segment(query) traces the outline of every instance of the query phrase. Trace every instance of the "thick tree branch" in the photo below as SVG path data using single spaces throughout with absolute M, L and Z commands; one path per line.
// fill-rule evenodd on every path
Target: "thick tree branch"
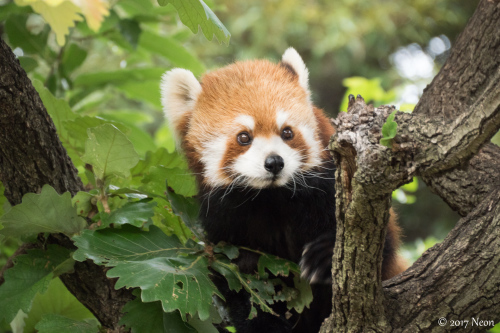
M 496 133 L 500 126 L 500 0 L 482 0 L 463 32 L 459 36 L 446 62 L 432 82 L 425 90 L 413 113 L 413 123 L 408 129 L 414 139 L 426 147 L 418 151 L 415 160 L 419 162 L 421 174 L 428 175 L 461 165 L 477 153 L 480 147 Z
M 500 318 L 499 284 L 500 280 L 498 265 L 500 254 L 498 167 L 498 149 L 488 147 L 477 157 L 469 161 L 482 145 L 500 129 L 500 20 L 500 1 L 483 0 L 452 50 L 450 58 L 425 93 L 413 114 L 397 113 L 398 133 L 389 150 L 379 144 L 381 128 L 393 108 L 366 106 L 361 98 L 350 98 L 348 113 L 340 114 L 334 122 L 337 129 L 330 146 L 337 163 L 337 233 L 333 261 L 333 312 L 322 327 L 322 332 L 362 332 L 368 330 L 375 332 L 402 331 L 448 331 L 454 327 L 438 325 L 438 318 L 470 320 L 474 317 L 498 322 Z M 466 215 L 443 243 L 427 253 L 403 275 L 385 283 L 385 293 L 380 291 L 382 253 L 379 248 L 383 243 L 388 216 L 387 210 L 391 192 L 417 174 L 421 176 L 454 207 L 460 207 L 461 214 Z M 453 199 L 453 194 L 459 187 L 462 193 Z
M 426 251 L 415 264 L 401 275 L 384 283 L 384 288 L 387 299 L 386 312 L 391 321 L 394 332 L 419 331 L 437 332 L 454 330 L 450 325 L 439 326 L 438 321 L 441 317 L 450 320 L 472 320 L 472 318 L 497 322 L 500 320 L 500 189 L 498 188 L 486 198 L 466 217 L 461 219 L 443 242 Z M 491 323 L 487 327 L 475 326 L 471 323 L 467 332 L 482 332 L 491 327 Z
M 38 94 L 9 47 L 0 39 L 0 164 L 0 179 L 5 187 L 5 195 L 12 205 L 21 203 L 23 195 L 30 192 L 39 192 L 44 184 L 49 184 L 60 193 L 68 191 L 73 194 L 84 189 L 76 170 L 57 136 L 55 127 Z M 121 316 L 120 310 L 124 304 L 133 298 L 131 292 L 123 289 L 114 290 L 114 281 L 106 278 L 104 268 L 87 261 L 75 264 L 75 272 L 61 275 L 61 279 L 68 288 L 84 305 L 88 307 L 105 328 L 119 331 L 118 321 Z M 55 243 L 72 249 L 74 244 L 64 235 L 53 235 L 48 239 L 48 243 Z
M 433 192 L 439 195 L 452 209 L 457 211 L 460 215 L 465 216 L 481 203 L 485 201 L 488 195 L 494 190 L 500 188 L 500 147 L 490 143 L 482 148 L 477 155 L 463 165 L 452 170 L 429 176 L 424 176 L 423 179 Z

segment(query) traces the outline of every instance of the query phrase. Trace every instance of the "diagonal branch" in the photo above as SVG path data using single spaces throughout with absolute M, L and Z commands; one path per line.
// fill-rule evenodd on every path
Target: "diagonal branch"
M 490 143 L 482 148 L 477 155 L 461 166 L 448 171 L 428 176 L 424 176 L 423 179 L 431 190 L 440 196 L 452 209 L 457 211 L 461 216 L 465 216 L 486 199 L 493 190 L 500 188 L 500 147 Z
M 386 312 L 396 333 L 403 330 L 414 331 L 440 331 L 453 329 L 448 325 L 441 327 L 438 322 L 441 317 L 450 320 L 472 320 L 472 318 L 490 321 L 483 326 L 470 326 L 466 332 L 481 332 L 500 321 L 500 253 L 500 188 L 493 191 L 466 217 L 461 219 L 443 242 L 426 251 L 420 259 L 409 269 L 399 276 L 384 283 L 384 289 L 387 300 L 386 305 Z
M 414 159 L 420 162 L 421 174 L 428 175 L 458 166 L 462 164 L 476 154 L 480 147 L 496 133 L 500 127 L 500 0 L 482 0 L 452 49 L 449 58 L 423 94 L 413 113 L 414 118 L 409 130 L 418 142 L 424 144 L 426 149 L 418 152 Z

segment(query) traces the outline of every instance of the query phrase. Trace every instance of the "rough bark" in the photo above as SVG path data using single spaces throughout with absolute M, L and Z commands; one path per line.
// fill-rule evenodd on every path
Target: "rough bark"
M 462 166 L 449 171 L 422 177 L 431 190 L 443 198 L 452 209 L 458 212 L 461 216 L 465 216 L 486 199 L 487 196 L 494 190 L 500 188 L 500 147 L 490 143 L 482 148 L 476 156 Z
M 21 203 L 23 195 L 30 192 L 38 193 L 44 184 L 50 184 L 58 193 L 69 192 L 73 195 L 84 188 L 76 170 L 57 136 L 55 127 L 38 94 L 10 48 L 0 38 L 0 179 L 5 187 L 5 195 L 12 205 Z M 120 310 L 125 303 L 133 298 L 130 291 L 122 289 L 114 290 L 114 281 L 106 278 L 104 268 L 87 261 L 75 264 L 75 271 L 59 276 L 68 289 L 87 307 L 88 307 L 105 328 L 119 331 L 118 321 L 121 316 Z M 47 242 L 73 248 L 72 242 L 65 235 L 52 235 Z
M 415 131 L 408 131 L 422 143 L 427 142 L 426 150 L 419 151 L 416 157 L 421 164 L 421 173 L 425 176 L 461 165 L 470 159 L 479 149 L 498 130 L 500 101 L 500 0 L 483 0 L 479 4 L 473 16 L 457 40 L 446 62 L 438 74 L 424 91 L 423 95 L 413 111 Z
M 398 133 L 389 150 L 379 144 L 382 124 L 394 108 L 366 106 L 361 98 L 351 98 L 348 113 L 340 114 L 334 122 L 337 129 L 330 146 L 338 165 L 337 176 L 337 238 L 333 260 L 333 312 L 322 327 L 322 332 L 407 332 L 464 330 L 464 326 L 439 326 L 438 318 L 469 320 L 478 319 L 500 321 L 500 273 L 498 263 L 500 257 L 499 204 L 499 147 L 486 146 L 478 156 L 470 160 L 500 127 L 500 1 L 483 0 L 456 43 L 446 63 L 423 95 L 413 114 L 397 113 Z M 380 248 L 388 218 L 387 210 L 390 193 L 414 176 L 422 176 L 429 186 L 464 216 L 444 242 L 427 252 L 405 273 L 384 283 L 384 290 L 380 289 L 380 270 L 382 258 Z M 471 330 L 482 331 L 485 327 L 474 326 Z M 377 275 L 369 272 L 377 267 Z
M 482 332 L 492 327 L 491 323 L 484 326 L 475 325 L 471 320 L 475 319 L 500 322 L 500 189 L 498 188 L 489 194 L 468 216 L 461 219 L 443 242 L 430 249 L 409 269 L 401 275 L 384 283 L 384 289 L 386 297 L 386 314 L 390 320 L 394 332 L 432 332 L 455 331 Z M 456 327 L 451 326 L 451 320 L 469 320 L 467 328 L 461 323 Z M 443 327 L 438 322 L 440 318 L 445 318 L 447 322 Z

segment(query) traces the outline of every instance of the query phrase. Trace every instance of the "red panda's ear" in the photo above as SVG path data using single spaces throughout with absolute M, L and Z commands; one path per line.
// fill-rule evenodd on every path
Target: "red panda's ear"
M 170 128 L 179 146 L 182 139 L 185 125 L 195 105 L 197 99 L 202 89 L 200 84 L 196 79 L 192 72 L 184 69 L 177 68 L 169 71 L 164 74 L 160 85 L 162 106 Z
M 309 73 L 302 59 L 296 50 L 292 47 L 289 47 L 284 53 L 282 57 L 282 62 L 290 66 L 295 72 L 298 76 L 300 86 L 304 88 L 309 95 L 308 79 Z

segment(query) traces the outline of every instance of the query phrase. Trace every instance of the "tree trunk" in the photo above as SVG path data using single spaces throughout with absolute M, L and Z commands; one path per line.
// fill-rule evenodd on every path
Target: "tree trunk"
M 5 187 L 5 195 L 12 205 L 21 203 L 23 195 L 30 192 L 39 193 L 44 184 L 49 184 L 59 193 L 69 192 L 73 195 L 84 188 L 76 169 L 69 158 L 56 133 L 56 129 L 38 94 L 10 48 L 0 39 L 0 158 L 0 179 Z M 124 304 L 133 298 L 131 292 L 124 289 L 114 290 L 114 281 L 105 276 L 106 269 L 91 262 L 75 262 L 74 272 L 61 275 L 61 279 L 68 289 L 92 312 L 105 328 L 119 332 L 118 322 L 121 316 L 120 311 Z M 72 241 L 61 233 L 48 238 L 47 243 L 53 243 L 74 249 Z
M 500 149 L 490 144 L 478 151 L 500 128 L 500 1 L 483 0 L 454 46 L 446 63 L 423 95 L 413 114 L 396 114 L 398 130 L 389 150 L 378 144 L 381 137 L 381 127 L 394 108 L 366 106 L 360 97 L 350 99 L 348 113 L 340 114 L 334 122 L 337 130 L 330 143 L 337 163 L 337 238 L 333 260 L 333 308 L 331 317 L 325 320 L 321 332 L 437 332 L 457 330 L 483 331 L 500 320 L 500 164 Z M 463 216 L 444 241 L 428 251 L 406 272 L 382 284 L 380 271 L 382 259 L 381 247 L 388 219 L 387 208 L 391 192 L 415 176 L 422 176 L 427 185 Z M 468 320 L 468 328 L 465 322 L 453 322 L 459 326 L 452 326 L 452 320 Z M 477 322 L 473 320 L 485 320 L 490 322 Z

